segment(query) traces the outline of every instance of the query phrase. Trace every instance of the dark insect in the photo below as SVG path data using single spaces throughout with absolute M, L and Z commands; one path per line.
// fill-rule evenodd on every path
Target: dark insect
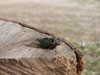
M 53 38 L 47 38 L 37 39 L 39 42 L 38 47 L 45 49 L 52 49 L 56 47 L 56 46 L 61 44 L 61 41 L 55 37 L 51 37 Z

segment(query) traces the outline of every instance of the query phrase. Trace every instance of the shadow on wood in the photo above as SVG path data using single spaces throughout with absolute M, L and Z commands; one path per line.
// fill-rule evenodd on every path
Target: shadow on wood
M 33 28 L 29 28 L 26 26 L 22 26 L 21 23 L 12 22 L 10 21 L 0 20 L 0 59 L 0 74 L 5 75 L 9 74 L 14 75 L 77 75 L 77 64 L 78 64 L 76 60 L 77 60 L 75 52 L 68 44 L 67 46 L 65 42 L 59 39 L 61 42 L 61 44 L 57 46 L 50 50 L 41 48 L 42 47 L 38 48 L 34 46 L 38 45 L 35 43 L 39 42 L 36 40 L 39 38 L 51 38 L 55 36 L 51 35 L 48 35 L 40 31 Z M 32 45 L 31 47 L 29 46 L 30 44 Z M 78 75 L 81 75 L 81 73 L 79 74 L 78 72 Z

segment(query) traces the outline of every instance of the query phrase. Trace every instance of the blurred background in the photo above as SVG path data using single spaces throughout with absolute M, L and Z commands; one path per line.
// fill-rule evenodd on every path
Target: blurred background
M 83 59 L 85 63 L 85 68 L 83 72 L 83 75 L 100 75 L 100 0 L 0 0 L 0 19 L 4 19 L 13 20 L 27 24 L 51 32 L 63 37 L 64 38 L 71 41 L 73 43 L 79 48 L 84 55 L 84 57 Z

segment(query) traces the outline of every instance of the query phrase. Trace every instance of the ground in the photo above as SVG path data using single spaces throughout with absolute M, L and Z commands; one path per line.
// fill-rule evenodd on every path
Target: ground
M 100 37 L 100 16 L 100 1 L 98 0 L 83 0 L 85 1 L 79 0 L 0 0 L 0 18 L 13 20 L 25 23 L 26 24 L 32 25 L 38 28 L 49 31 L 50 32 L 54 33 L 65 38 L 65 39 L 69 40 L 75 44 L 83 53 L 84 54 L 85 68 L 83 72 L 83 75 L 100 75 L 99 71 L 100 65 Z

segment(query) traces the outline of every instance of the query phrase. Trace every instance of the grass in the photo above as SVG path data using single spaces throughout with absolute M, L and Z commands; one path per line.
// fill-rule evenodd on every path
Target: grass
M 39 5 L 33 4 L 35 2 L 32 2 L 32 4 L 30 4 L 29 0 L 26 5 L 26 2 L 24 5 L 24 1 L 21 5 L 24 7 L 21 7 L 17 4 L 10 5 L 6 4 L 5 6 L 0 5 L 2 8 L 1 7 L 0 17 L 2 18 L 15 19 L 17 21 L 21 21 L 31 25 L 33 25 L 40 28 L 44 30 L 47 28 L 47 31 L 52 31 L 52 28 L 54 28 L 53 30 L 59 35 L 64 36 L 62 37 L 67 37 L 73 40 L 78 40 L 76 41 L 72 41 L 81 51 L 84 55 L 83 61 L 84 59 L 85 63 L 85 68 L 83 72 L 83 75 L 100 75 L 99 68 L 100 70 L 100 58 L 97 57 L 100 57 L 100 41 L 99 43 L 97 39 L 100 37 L 99 32 L 100 32 L 99 27 L 100 29 L 100 22 L 98 21 L 100 17 L 99 15 L 99 11 L 100 5 L 99 5 L 100 0 L 67 0 L 65 1 L 70 1 L 75 2 L 75 6 L 77 7 L 73 7 L 73 5 L 69 2 L 70 3 L 67 7 L 67 5 L 64 5 L 60 7 L 59 5 L 63 4 L 62 2 L 60 3 L 55 4 L 50 6 L 51 5 L 47 6 L 48 5 L 44 2 L 42 2 L 42 6 L 40 3 Z M 85 44 L 83 47 L 80 43 L 82 41 L 77 41 L 82 39 L 84 39 L 90 42 L 95 42 L 92 44 L 88 44 L 86 41 Z M 78 28 L 78 30 L 75 30 L 78 26 L 86 28 L 87 30 L 82 29 Z M 24 21 L 25 18 L 30 20 L 29 21 L 29 22 Z M 95 36 L 97 37 L 99 37 L 94 39 L 97 40 L 97 41 L 93 41 L 93 39 Z M 27 13 L 26 10 L 26 8 L 31 8 L 33 9 L 29 9 Z M 5 9 L 8 8 L 8 6 L 11 11 Z M 24 15 L 21 17 L 18 15 L 20 14 Z M 59 8 L 59 11 L 55 10 Z M 49 14 L 47 15 L 41 15 L 43 14 Z M 19 11 L 16 11 L 16 9 L 18 9 Z M 93 21 L 90 21 L 90 17 L 91 19 Z M 20 11 L 21 9 L 23 12 Z M 46 6 L 45 7 L 45 8 L 42 7 Z M 34 8 L 38 7 L 37 8 L 37 9 Z M 48 9 L 49 7 L 50 9 L 50 10 Z M 84 18 L 87 17 L 87 19 Z M 48 28 L 52 27 L 51 28 L 51 29 Z M 49 4 L 51 4 L 50 2 Z M 92 6 L 91 4 L 92 2 Z M 13 8 L 17 8 L 15 9 Z M 55 14 L 56 12 L 56 16 Z M 94 32 L 95 30 L 96 32 Z M 89 35 L 88 33 L 89 31 Z M 97 2 L 99 3 L 96 3 Z M 41 10 L 42 9 L 44 10 Z M 24 12 L 26 13 L 23 13 Z M 26 15 L 28 16 L 25 16 Z M 92 27 L 94 28 L 91 28 Z M 97 31 L 96 30 L 97 28 Z M 96 35 L 97 34 L 99 35 Z
M 90 45 L 86 45 L 83 47 L 81 46 L 79 42 L 73 42 L 81 51 L 85 56 L 84 57 L 85 62 L 86 60 L 85 65 L 85 67 L 83 68 L 85 68 L 83 72 L 83 75 L 100 75 L 99 68 L 100 70 L 100 57 L 99 59 L 100 55 L 100 43 L 96 42 L 94 44 Z M 87 57 L 88 56 L 90 57 Z

